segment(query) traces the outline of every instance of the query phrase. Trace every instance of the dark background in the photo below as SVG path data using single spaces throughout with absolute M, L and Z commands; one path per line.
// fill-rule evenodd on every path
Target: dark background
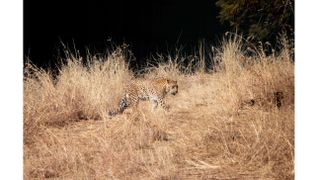
M 86 48 L 95 53 L 104 53 L 111 43 L 120 45 L 125 42 L 130 45 L 138 64 L 144 64 L 146 57 L 156 53 L 167 53 L 182 44 L 186 53 L 191 53 L 200 40 L 204 39 L 209 43 L 214 44 L 225 30 L 219 23 L 217 18 L 218 10 L 214 0 L 155 0 L 143 1 L 121 0 L 85 0 L 81 1 L 59 0 L 50 1 L 24 0 L 24 55 L 37 65 L 46 68 L 54 66 L 61 55 L 62 46 L 61 41 L 69 46 L 73 47 L 73 43 L 84 57 Z

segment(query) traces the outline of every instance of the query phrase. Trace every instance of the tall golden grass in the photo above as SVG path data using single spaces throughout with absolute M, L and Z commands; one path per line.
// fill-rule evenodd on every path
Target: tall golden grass
M 261 52 L 253 57 L 246 57 L 242 48 L 241 38 L 231 38 L 224 41 L 215 56 L 220 62 L 218 71 L 205 73 L 204 68 L 204 55 L 200 60 L 195 71 L 187 73 L 183 71 L 179 62 L 184 57 L 168 58 L 166 63 L 160 63 L 146 70 L 140 78 L 168 77 L 177 80 L 179 85 L 179 95 L 172 97 L 165 98 L 171 108 L 168 114 L 160 110 L 152 111 L 148 102 L 141 102 L 137 110 L 125 111 L 124 114 L 109 118 L 106 112 L 116 107 L 124 85 L 136 76 L 129 68 L 127 58 L 121 47 L 104 57 L 89 56 L 86 60 L 91 63 L 84 64 L 82 59 L 77 56 L 67 56 L 67 62 L 60 67 L 58 75 L 53 76 L 50 71 L 41 69 L 29 63 L 25 65 L 24 90 L 24 179 L 33 179 L 53 178 L 62 179 L 289 179 L 293 179 L 294 175 L 294 65 L 290 56 L 290 49 L 284 45 L 281 53 L 268 56 Z

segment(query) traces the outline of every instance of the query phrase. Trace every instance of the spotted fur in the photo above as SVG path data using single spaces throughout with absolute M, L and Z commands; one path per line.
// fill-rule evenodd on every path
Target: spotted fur
M 165 111 L 169 110 L 163 99 L 167 94 L 176 95 L 178 92 L 178 86 L 177 81 L 172 80 L 164 78 L 160 78 L 160 79 L 140 81 L 133 81 L 128 84 L 125 89 L 125 92 L 121 99 L 119 103 L 119 107 L 114 111 L 109 111 L 109 115 L 112 116 L 122 113 L 127 107 L 131 107 L 136 108 L 140 100 L 146 101 L 147 100 L 151 101 L 153 104 L 153 109 L 157 108 L 159 103 Z

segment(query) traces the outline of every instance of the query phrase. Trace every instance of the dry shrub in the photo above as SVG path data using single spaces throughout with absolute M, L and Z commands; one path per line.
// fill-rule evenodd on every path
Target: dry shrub
M 133 73 L 128 69 L 127 58 L 120 47 L 106 57 L 89 57 L 89 63 L 85 65 L 80 57 L 69 56 L 66 64 L 62 65 L 57 75 L 28 64 L 25 69 L 24 90 L 24 178 L 29 179 L 53 178 L 58 179 L 293 179 L 294 175 L 294 68 L 288 47 L 284 45 L 281 54 L 268 56 L 264 54 L 248 57 L 244 55 L 240 39 L 234 38 L 224 42 L 220 51 L 215 58 L 221 62 L 218 73 L 204 73 L 203 62 L 184 69 L 181 64 L 183 57 L 166 57 L 166 63 L 160 59 L 158 64 L 146 70 L 144 74 L 140 74 L 141 78 L 169 77 L 178 80 L 179 92 L 177 96 L 170 96 L 165 99 L 171 110 L 166 113 L 160 109 L 153 111 L 149 102 L 141 102 L 137 109 L 128 108 L 124 113 L 109 119 L 106 114 L 108 110 L 117 106 L 124 84 L 133 78 Z M 244 58 L 252 63 L 243 63 Z
M 36 136 L 37 132 L 34 128 L 40 127 L 45 124 L 58 125 L 63 125 L 71 121 L 76 121 L 80 119 L 97 118 L 101 118 L 110 105 L 109 102 L 113 98 L 112 93 L 120 89 L 124 83 L 131 77 L 128 67 L 121 49 L 119 48 L 104 59 L 102 58 L 92 57 L 92 63 L 88 67 L 84 66 L 80 59 L 76 59 L 72 56 L 67 59 L 67 64 L 63 65 L 58 74 L 55 78 L 51 73 L 38 68 L 31 64 L 27 64 L 25 69 L 24 90 L 24 126 L 25 138 L 29 139 Z

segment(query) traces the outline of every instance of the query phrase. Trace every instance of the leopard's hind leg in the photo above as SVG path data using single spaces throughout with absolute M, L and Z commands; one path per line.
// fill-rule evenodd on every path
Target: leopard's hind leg
M 109 111 L 109 116 L 114 116 L 118 114 L 122 114 L 124 110 L 128 108 L 129 107 L 133 107 L 131 108 L 136 109 L 138 105 L 139 101 L 139 97 L 138 97 L 137 93 L 126 93 L 128 94 L 124 94 L 126 95 L 122 97 L 119 103 L 119 104 L 118 108 L 114 111 Z
M 122 99 L 121 97 L 121 100 L 120 100 L 118 108 L 114 111 L 109 111 L 109 116 L 115 116 L 115 115 L 123 113 L 123 112 L 129 105 L 128 99 L 125 95 Z

